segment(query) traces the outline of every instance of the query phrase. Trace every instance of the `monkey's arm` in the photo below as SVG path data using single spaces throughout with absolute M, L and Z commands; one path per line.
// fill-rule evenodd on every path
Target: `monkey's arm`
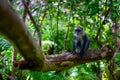
M 73 43 L 72 54 L 75 54 L 75 52 L 77 45 L 77 41 L 74 39 Z
M 85 46 L 85 42 L 83 42 L 85 41 L 81 42 L 81 46 L 79 54 L 78 54 L 80 58 L 82 58 L 84 51 Z
M 81 46 L 79 54 L 79 57 L 82 58 L 84 51 L 85 53 L 86 44 L 88 40 L 86 34 L 84 35 L 83 36 L 81 40 L 81 45 L 80 43 Z
M 88 50 L 90 44 L 90 40 L 88 39 L 87 38 L 87 43 L 86 41 L 84 52 Z

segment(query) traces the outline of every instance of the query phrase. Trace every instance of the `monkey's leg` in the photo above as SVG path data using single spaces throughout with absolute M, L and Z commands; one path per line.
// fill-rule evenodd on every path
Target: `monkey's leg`
M 73 54 L 77 53 L 75 52 L 77 45 L 78 44 L 74 41 L 73 43 L 72 54 Z
M 78 55 L 80 59 L 82 58 L 85 52 L 86 50 L 87 52 L 87 48 L 88 49 L 90 44 L 90 40 L 89 40 L 85 43 L 86 42 L 82 43 L 82 44 L 79 55 Z
M 85 46 L 85 42 L 81 42 L 81 46 L 80 51 L 78 55 L 79 59 L 81 59 L 84 53 Z

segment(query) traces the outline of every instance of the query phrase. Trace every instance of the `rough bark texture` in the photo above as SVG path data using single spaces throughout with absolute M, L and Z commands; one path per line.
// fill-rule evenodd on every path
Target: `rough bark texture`
M 105 46 L 100 49 L 94 49 L 90 50 L 90 49 L 85 53 L 82 59 L 79 59 L 77 55 L 72 55 L 71 53 L 67 52 L 56 55 L 49 55 L 45 56 L 46 60 L 45 60 L 43 68 L 41 70 L 41 66 L 36 66 L 32 64 L 31 64 L 28 62 L 24 61 L 20 61 L 16 63 L 15 62 L 16 67 L 19 67 L 21 69 L 26 69 L 37 70 L 44 71 L 48 71 L 52 70 L 59 71 L 66 69 L 68 69 L 74 66 L 89 62 L 100 60 L 104 59 L 108 60 L 111 59 L 114 52 L 114 51 L 109 48 L 110 47 Z
M 88 50 L 84 55 L 82 59 L 78 59 L 77 55 L 73 55 L 69 53 L 64 53 L 56 55 L 52 55 L 44 56 L 37 45 L 25 26 L 25 25 L 20 19 L 16 12 L 12 9 L 6 0 L 0 0 L 0 33 L 6 37 L 10 43 L 17 48 L 20 53 L 24 58 L 25 59 L 17 62 L 16 60 L 14 63 L 15 66 L 21 69 L 27 69 L 34 70 L 47 71 L 54 70 L 58 71 L 70 68 L 74 66 L 89 62 L 98 60 L 103 59 L 107 59 L 111 58 L 114 52 L 113 50 L 106 46 L 102 47 L 104 48 L 98 49 Z
M 10 42 L 11 43 L 13 43 L 11 44 L 17 47 L 17 48 L 24 58 L 26 60 L 37 65 L 41 65 L 42 66 L 44 61 L 44 57 L 42 53 L 37 45 L 38 44 L 35 44 L 34 40 L 30 34 L 25 26 L 25 25 L 21 20 L 17 14 L 8 3 L 6 0 L 0 0 L 0 33 L 6 37 Z M 42 62 L 40 64 L 36 63 L 38 62 Z

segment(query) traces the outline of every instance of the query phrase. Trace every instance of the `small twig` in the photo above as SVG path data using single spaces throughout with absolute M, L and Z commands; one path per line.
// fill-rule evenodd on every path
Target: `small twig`
M 45 8 L 44 12 L 44 16 L 43 14 L 42 19 L 40 23 L 40 26 L 42 26 L 42 23 L 46 15 L 46 13 L 48 9 L 49 8 Z
M 57 33 L 57 40 L 56 40 L 58 43 L 59 33 L 59 29 L 58 31 L 59 27 L 59 17 L 58 19 L 59 15 L 59 8 L 60 0 L 58 0 L 57 11 L 58 9 L 57 14 L 57 31 L 56 29 Z
M 102 25 L 106 24 L 105 23 L 105 21 L 108 15 L 109 15 L 110 9 L 109 7 L 108 10 L 106 10 L 104 18 L 101 24 Z M 99 33 L 101 33 L 101 31 L 103 27 L 104 26 L 101 26 L 98 31 L 96 36 L 95 39 L 98 39 Z
M 14 79 L 15 77 L 15 70 L 14 63 L 13 63 L 16 59 L 17 51 L 14 47 L 12 54 L 12 68 L 11 75 Z
M 23 15 L 23 20 L 25 23 L 27 12 L 26 8 L 24 8 Z M 30 2 L 30 0 L 26 0 L 26 6 L 29 6 Z
M 70 25 L 70 20 L 72 11 L 71 8 L 71 4 L 70 7 L 70 12 L 69 21 L 68 25 L 69 23 L 68 28 L 65 36 L 64 43 L 64 50 L 66 50 L 66 42 L 68 37 Z
M 39 28 L 38 28 L 36 23 L 33 17 L 32 16 L 32 15 L 27 6 L 24 0 L 22 0 L 22 2 L 24 5 L 24 6 L 26 9 L 31 20 L 34 26 L 36 31 L 37 31 L 38 39 L 38 43 L 40 47 L 41 51 L 42 49 L 41 36 Z
M 51 14 L 50 17 L 50 21 L 51 25 L 50 23 L 51 29 L 51 34 L 52 40 L 54 41 L 53 48 L 54 46 L 53 54 L 55 54 L 55 45 L 56 47 L 55 42 L 54 31 L 53 26 L 53 22 L 52 15 L 54 14 Z M 49 9 L 52 9 L 52 3 L 50 4 L 51 8 Z
M 113 60 L 114 59 L 120 47 L 118 46 L 117 45 L 117 35 L 118 25 L 117 20 L 118 22 L 117 16 L 114 23 L 116 24 L 114 25 L 112 25 L 112 26 L 114 30 L 113 37 L 114 37 L 114 41 L 115 49 L 116 49 L 114 54 L 112 58 L 110 59 Z

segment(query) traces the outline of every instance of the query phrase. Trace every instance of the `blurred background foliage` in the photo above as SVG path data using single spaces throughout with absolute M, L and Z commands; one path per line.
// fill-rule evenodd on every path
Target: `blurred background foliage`
M 75 26 L 82 26 L 89 37 L 91 41 L 90 49 L 100 48 L 103 44 L 111 46 L 112 48 L 116 50 L 116 44 L 115 40 L 116 36 L 119 40 L 120 36 L 119 37 L 120 33 L 118 30 L 117 34 L 114 34 L 114 29 L 118 29 L 119 31 L 119 27 L 120 19 L 119 21 L 120 13 L 120 1 L 118 0 L 25 0 L 26 4 L 29 3 L 28 8 L 41 33 L 42 39 L 42 49 L 44 53 L 44 54 L 49 55 L 54 54 L 58 54 L 62 52 L 66 51 L 70 52 L 72 48 L 73 38 L 73 30 Z M 117 52 L 117 55 L 112 62 L 112 67 L 106 60 L 102 60 L 94 62 L 88 63 L 73 67 L 73 68 L 67 70 L 61 71 L 53 71 L 43 72 L 33 71 L 23 70 L 23 71 L 16 69 L 16 77 L 15 75 L 16 80 L 119 80 L 120 78 L 120 53 Z M 13 49 L 12 45 L 8 42 L 1 36 L 0 37 L 0 80 L 9 80 L 11 79 L 7 77 L 11 75 L 12 69 L 12 55 Z M 38 39 L 37 34 L 32 21 L 27 13 L 25 18 L 23 17 L 24 11 L 25 9 L 23 3 L 22 5 L 22 0 L 8 0 L 11 6 L 17 11 L 20 16 L 20 17 L 25 23 L 29 31 L 33 36 L 36 40 Z M 21 57 L 18 53 L 17 56 L 18 61 Z M 114 24 L 118 24 L 115 27 Z M 111 71 L 112 68 L 112 73 Z

